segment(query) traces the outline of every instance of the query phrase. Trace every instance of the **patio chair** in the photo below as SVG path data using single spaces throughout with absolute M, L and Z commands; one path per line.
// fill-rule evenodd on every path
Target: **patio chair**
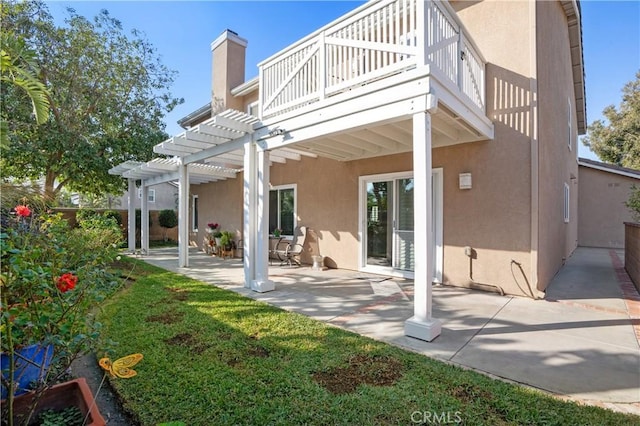
M 296 227 L 293 238 L 284 250 L 274 250 L 275 254 L 281 262 L 281 266 L 285 264 L 292 266 L 294 262 L 298 266 L 300 266 L 299 258 L 303 250 L 307 235 L 307 226 Z

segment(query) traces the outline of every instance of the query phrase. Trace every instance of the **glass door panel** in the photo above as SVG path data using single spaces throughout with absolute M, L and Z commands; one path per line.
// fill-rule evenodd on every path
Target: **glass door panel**
M 414 183 L 413 178 L 395 179 L 396 193 L 396 213 L 394 233 L 394 242 L 393 265 L 395 269 L 410 271 L 414 271 Z
M 378 182 L 367 182 L 366 186 L 367 194 L 367 230 L 366 263 L 370 266 L 391 266 L 392 252 L 393 211 L 392 207 L 393 203 L 393 181 L 380 181 Z

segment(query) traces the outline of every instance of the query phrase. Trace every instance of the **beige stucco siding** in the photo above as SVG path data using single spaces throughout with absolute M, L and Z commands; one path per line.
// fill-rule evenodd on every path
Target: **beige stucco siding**
M 577 245 L 577 206 L 578 198 L 576 128 L 577 128 L 567 20 L 560 2 L 536 2 L 537 40 L 537 58 L 538 112 L 539 198 L 538 289 L 543 291 Z M 570 206 L 569 223 L 564 222 L 564 187 L 565 183 L 570 187 Z M 568 146 L 571 131 L 571 148 Z
M 193 224 L 190 225 L 190 239 L 192 245 L 196 245 L 201 248 L 205 235 L 207 224 L 211 222 L 218 223 L 221 231 L 230 231 L 235 233 L 238 239 L 242 238 L 243 218 L 243 174 L 239 172 L 236 178 L 223 180 L 205 184 L 195 185 L 191 185 L 191 195 L 198 195 L 198 217 L 197 232 L 193 231 Z
M 578 228 L 578 242 L 580 246 L 616 248 L 623 248 L 625 232 L 623 223 L 633 221 L 631 211 L 623 204 L 628 200 L 632 185 L 640 186 L 640 180 L 583 166 L 579 166 L 579 190 L 578 201 L 579 205 Z
M 535 146 L 535 93 L 533 43 L 533 10 L 529 2 L 521 1 L 508 2 L 491 0 L 480 2 L 459 1 L 452 4 L 487 62 L 486 75 L 487 116 L 493 121 L 495 134 L 493 141 L 458 146 L 444 153 L 451 165 L 449 170 L 445 170 L 445 198 L 445 275 L 454 283 L 471 283 L 469 275 L 472 266 L 474 282 L 500 286 L 507 293 L 531 296 L 536 272 L 532 250 L 532 199 L 532 151 Z M 457 183 L 447 173 L 457 180 L 457 173 L 471 170 L 475 187 L 467 193 L 457 189 Z M 477 256 L 472 265 L 462 252 L 465 244 L 476 248 Z M 471 211 L 472 215 L 466 216 L 465 211 Z
M 528 147 L 517 139 L 497 138 L 493 141 L 459 145 L 434 150 L 434 167 L 443 167 L 444 191 L 444 262 L 443 281 L 447 284 L 472 287 L 488 285 L 501 288 L 506 294 L 531 295 L 528 285 L 530 281 L 530 229 L 529 176 L 522 164 L 528 160 Z M 472 173 L 473 188 L 469 190 L 459 190 L 459 173 Z M 464 253 L 465 245 L 474 249 L 474 257 L 471 261 Z M 508 133 L 506 128 L 499 133 Z

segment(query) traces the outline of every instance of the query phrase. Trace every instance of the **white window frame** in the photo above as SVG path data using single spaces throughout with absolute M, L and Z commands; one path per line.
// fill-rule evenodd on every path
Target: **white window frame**
M 278 191 L 278 196 L 277 207 L 279 210 L 280 204 L 280 195 L 279 191 L 282 190 L 293 189 L 294 199 L 293 224 L 294 233 L 297 226 L 297 184 L 289 184 L 285 185 L 271 186 L 268 192 L 274 191 Z M 281 216 L 278 210 L 277 219 L 277 228 L 281 229 Z M 283 237 L 292 237 L 294 235 L 282 234 Z
M 256 117 L 258 117 L 259 113 L 259 101 L 255 101 L 248 104 L 247 107 L 246 113 L 250 115 L 253 115 Z M 254 115 L 251 111 L 255 106 L 256 110 L 256 114 Z
M 198 200 L 198 195 L 194 194 L 193 196 L 192 194 L 191 207 L 191 215 L 192 231 L 194 232 L 198 232 L 198 220 L 197 216 L 199 216 L 198 207 L 198 202 L 195 200 Z
M 155 203 L 155 189 L 148 188 L 147 193 L 148 202 Z M 141 199 L 142 197 L 142 188 L 138 188 L 138 198 Z
M 565 181 L 564 186 L 564 193 L 563 214 L 564 222 L 569 224 L 570 220 L 570 187 Z
M 572 126 L 572 106 L 571 99 L 572 98 L 568 97 L 568 147 L 569 151 L 572 151 L 572 141 L 573 137 Z

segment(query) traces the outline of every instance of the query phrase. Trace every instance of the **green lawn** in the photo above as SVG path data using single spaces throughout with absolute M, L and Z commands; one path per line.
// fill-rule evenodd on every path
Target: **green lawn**
M 143 425 L 155 425 L 162 422 L 181 421 L 188 425 L 274 424 L 289 425 L 333 425 L 434 424 L 459 421 L 468 425 L 540 425 L 637 425 L 640 418 L 562 401 L 539 392 L 492 379 L 319 322 L 134 260 L 126 260 L 136 267 L 129 285 L 106 303 L 100 318 L 104 325 L 103 336 L 120 343 L 113 348 L 112 359 L 140 351 L 145 357 L 135 368 L 139 375 L 129 379 L 114 379 L 110 382 L 123 399 L 125 408 Z

